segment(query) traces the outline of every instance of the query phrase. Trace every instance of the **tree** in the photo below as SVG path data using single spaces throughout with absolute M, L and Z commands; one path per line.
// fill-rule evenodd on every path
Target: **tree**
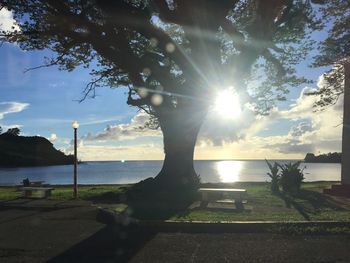
M 0 135 L 2 132 L 2 127 L 0 125 Z
M 325 85 L 315 92 L 311 92 L 308 94 L 319 96 L 319 100 L 313 105 L 318 109 L 323 109 L 330 105 L 334 105 L 338 100 L 340 95 L 344 93 L 345 66 L 350 63 L 350 2 L 345 0 L 337 1 L 339 0 L 327 0 L 329 1 L 320 0 L 316 2 L 320 4 L 320 11 L 322 14 L 326 24 L 329 28 L 327 38 L 321 42 L 318 49 L 319 53 L 315 58 L 313 65 L 314 67 L 329 66 L 333 68 L 324 74 Z
M 163 166 L 155 181 L 166 186 L 175 186 L 182 185 L 195 186 L 198 179 L 193 167 L 193 155 L 198 132 L 205 117 L 218 91 L 233 86 L 241 98 L 242 103 L 248 102 L 257 113 L 266 114 L 273 105 L 276 100 L 284 100 L 288 87 L 301 84 L 307 80 L 295 76 L 294 66 L 303 58 L 312 45 L 306 35 L 319 26 L 309 1 L 275 0 L 268 1 L 258 0 L 247 1 L 233 0 L 212 1 L 208 0 L 150 0 L 146 1 L 136 0 L 80 0 L 76 1 L 36 0 L 20 1 L 16 0 L 0 0 L 1 5 L 12 11 L 20 29 L 13 32 L 3 32 L 2 36 L 5 41 L 17 43 L 23 50 L 50 49 L 57 55 L 43 66 L 58 65 L 60 69 L 70 71 L 81 65 L 89 67 L 91 62 L 97 62 L 98 66 L 91 71 L 92 81 L 85 87 L 85 97 L 93 96 L 96 88 L 103 85 L 129 87 L 127 104 L 140 108 L 152 116 L 152 124 L 162 130 L 163 135 L 165 158 Z
M 15 128 L 11 128 L 6 131 L 6 134 L 15 136 L 19 136 L 20 132 L 20 129 L 16 127 Z

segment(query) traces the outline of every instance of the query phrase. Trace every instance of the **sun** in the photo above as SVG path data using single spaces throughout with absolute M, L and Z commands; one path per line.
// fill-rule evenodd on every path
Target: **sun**
M 220 92 L 217 96 L 215 100 L 214 107 L 214 111 L 215 111 L 222 117 L 229 119 L 234 119 L 239 117 L 241 113 L 241 108 L 240 104 L 239 97 L 235 91 L 231 88 L 230 88 Z

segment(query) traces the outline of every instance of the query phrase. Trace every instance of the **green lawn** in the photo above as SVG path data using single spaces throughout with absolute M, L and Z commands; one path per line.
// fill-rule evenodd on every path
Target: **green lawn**
M 238 212 L 223 208 L 203 209 L 199 208 L 189 209 L 180 214 L 172 216 L 171 219 L 185 221 L 215 221 L 213 222 L 223 221 L 298 221 L 319 220 L 324 221 L 332 220 L 350 221 L 350 199 L 334 197 L 322 194 L 322 189 L 330 187 L 331 182 L 318 182 L 314 183 L 304 183 L 301 191 L 299 195 L 295 197 L 283 195 L 272 195 L 270 191 L 269 184 L 265 183 L 237 183 L 230 186 L 234 187 L 245 188 L 248 194 L 246 207 L 248 211 Z
M 301 191 L 299 195 L 295 197 L 284 195 L 272 195 L 268 183 L 250 183 L 218 184 L 214 185 L 206 184 L 202 186 L 207 186 L 244 188 L 248 190 L 246 210 L 241 212 L 233 210 L 228 206 L 201 208 L 197 205 L 198 201 L 193 203 L 181 203 L 183 204 L 172 203 L 170 206 L 161 196 L 155 199 L 149 200 L 146 197 L 129 203 L 121 194 L 125 189 L 126 185 L 109 185 L 79 186 L 79 198 L 83 200 L 88 200 L 95 203 L 118 207 L 125 207 L 131 216 L 141 219 L 177 220 L 178 221 L 210 221 L 214 222 L 227 221 L 300 221 L 317 220 L 326 221 L 331 220 L 350 221 L 350 199 L 338 197 L 334 197 L 322 194 L 322 189 L 329 187 L 333 182 L 317 182 L 313 183 L 304 183 Z M 71 186 L 54 186 L 55 188 L 50 199 L 59 200 L 68 200 L 72 199 L 72 190 Z M 20 193 L 13 187 L 0 187 L 0 200 L 7 200 L 18 198 Z
M 94 185 L 92 186 L 90 185 L 78 186 L 78 191 L 79 199 L 84 200 L 93 200 L 97 201 L 100 199 L 104 202 L 117 202 L 118 200 L 116 199 L 117 193 L 122 192 L 121 187 L 127 187 L 127 185 Z M 63 186 L 59 185 L 50 187 L 56 188 L 52 192 L 52 196 L 48 199 L 57 200 L 73 200 L 73 190 L 72 186 Z M 17 187 L 10 187 L 0 186 L 0 200 L 9 200 L 19 198 L 21 194 L 17 189 Z

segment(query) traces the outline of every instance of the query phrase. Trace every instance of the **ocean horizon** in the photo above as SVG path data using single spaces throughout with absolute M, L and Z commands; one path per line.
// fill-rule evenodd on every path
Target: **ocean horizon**
M 121 184 L 136 183 L 147 178 L 156 176 L 161 169 L 163 160 L 123 160 L 119 161 L 85 161 L 78 165 L 78 184 Z M 265 182 L 270 180 L 267 174 L 268 168 L 264 159 L 260 160 L 194 160 L 194 166 L 196 171 L 200 176 L 201 182 L 205 183 L 232 182 L 245 182 L 249 181 L 256 182 Z M 21 184 L 22 180 L 28 177 L 30 181 L 45 181 L 45 183 L 59 185 L 72 184 L 73 180 L 73 165 L 62 165 L 58 166 L 21 167 L 13 168 L 0 168 L 0 185 L 4 186 Z M 337 163 L 301 163 L 300 167 L 304 168 L 305 181 L 340 181 L 341 164 Z M 271 162 L 277 161 L 281 163 L 293 162 L 298 160 L 268 160 Z

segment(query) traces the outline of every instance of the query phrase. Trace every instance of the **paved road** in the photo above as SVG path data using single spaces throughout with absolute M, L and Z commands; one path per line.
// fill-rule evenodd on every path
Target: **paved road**
M 159 233 L 150 241 L 132 258 L 132 262 L 238 262 L 297 262 L 295 263 L 310 262 L 328 263 L 335 262 L 350 262 L 350 237 L 342 236 L 294 236 L 266 234 L 177 234 Z
M 321 263 L 342 262 L 350 262 L 350 235 L 300 236 L 293 236 L 269 234 L 213 234 L 165 233 L 155 233 L 138 229 L 107 226 L 96 221 L 96 209 L 92 207 L 79 207 L 48 210 L 8 208 L 0 207 L 0 262 L 122 262 L 254 262 L 317 262 Z

